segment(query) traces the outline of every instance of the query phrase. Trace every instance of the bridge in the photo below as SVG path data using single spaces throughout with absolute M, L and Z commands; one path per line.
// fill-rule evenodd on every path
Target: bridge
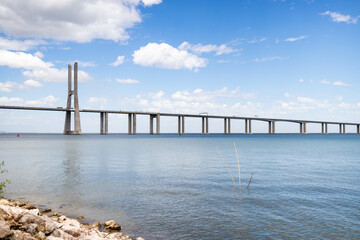
M 245 125 L 245 134 L 252 134 L 252 121 L 262 121 L 268 123 L 268 134 L 276 134 L 276 122 L 287 122 L 299 124 L 299 134 L 306 134 L 307 132 L 306 128 L 307 124 L 319 124 L 322 134 L 328 134 L 328 125 L 339 125 L 339 134 L 346 134 L 346 126 L 356 126 L 356 133 L 360 135 L 360 123 L 346 122 L 320 121 L 288 119 L 268 118 L 247 117 L 237 116 L 228 116 L 196 114 L 163 113 L 157 112 L 124 111 L 105 110 L 83 109 L 79 109 L 78 96 L 78 63 L 74 62 L 74 88 L 72 91 L 72 66 L 68 64 L 68 92 L 67 107 L 65 108 L 34 107 L 20 106 L 0 106 L 0 109 L 25 110 L 50 111 L 65 112 L 65 116 L 64 135 L 78 135 L 82 134 L 80 120 L 80 112 L 89 113 L 96 113 L 100 114 L 100 135 L 108 135 L 108 114 L 128 114 L 128 135 L 136 134 L 136 115 L 145 115 L 149 116 L 149 133 L 154 135 L 154 118 L 156 121 L 156 134 L 160 134 L 160 117 L 178 117 L 178 134 L 185 134 L 185 118 L 201 118 L 202 122 L 202 134 L 209 134 L 209 119 L 224 119 L 224 134 L 231 134 L 231 120 L 243 120 Z M 71 130 L 71 116 L 74 115 L 74 131 Z M 74 107 L 71 106 L 72 98 L 74 99 Z

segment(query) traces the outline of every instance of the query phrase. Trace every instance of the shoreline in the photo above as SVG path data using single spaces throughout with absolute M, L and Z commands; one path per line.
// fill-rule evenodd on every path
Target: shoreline
M 112 220 L 107 221 L 101 224 L 96 221 L 92 224 L 82 223 L 81 220 L 84 217 L 71 218 L 61 214 L 54 212 L 50 209 L 46 209 L 39 208 L 22 200 L 16 200 L 1 198 L 0 201 L 0 239 L 19 240 L 23 239 L 30 240 L 59 240 L 63 239 L 70 240 L 74 239 L 91 240 L 145 240 L 140 237 L 134 238 L 120 232 L 121 230 L 121 226 Z

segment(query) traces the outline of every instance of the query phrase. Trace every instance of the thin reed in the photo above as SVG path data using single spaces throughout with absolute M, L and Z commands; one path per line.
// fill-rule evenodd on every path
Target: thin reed
M 234 146 L 236 154 L 238 164 L 238 168 L 239 180 L 239 188 L 241 191 L 241 184 L 240 171 L 240 167 L 238 154 L 235 142 L 234 141 Z
M 247 188 L 248 190 L 253 177 L 253 171 L 251 177 L 247 186 Z
M 219 147 L 216 147 L 221 159 L 222 159 L 223 162 L 231 178 L 235 188 L 236 186 L 236 185 L 232 175 L 229 170 L 229 169 L 226 164 L 223 158 L 222 157 L 222 156 L 218 148 Z

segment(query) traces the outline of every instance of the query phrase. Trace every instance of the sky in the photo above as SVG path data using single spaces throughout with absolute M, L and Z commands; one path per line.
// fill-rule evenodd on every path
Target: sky
M 95 109 L 187 113 L 197 114 L 203 112 L 214 115 L 220 115 L 356 122 L 360 122 L 360 1 L 340 0 L 321 1 L 317 0 L 211 0 L 81 0 L 48 1 L 2 0 L 0 4 L 0 105 L 12 105 L 50 107 L 65 107 L 67 98 L 67 65 L 79 61 L 79 103 L 81 109 Z M 0 110 L 0 131 L 11 132 L 63 132 L 65 113 L 29 111 Z M 99 132 L 99 114 L 82 113 L 81 118 L 82 132 Z M 109 115 L 109 133 L 127 132 L 127 115 Z M 161 132 L 177 132 L 177 118 L 164 118 L 161 122 Z M 186 132 L 201 132 L 201 119 L 186 119 Z M 282 123 L 277 126 L 278 132 L 298 132 L 298 125 Z M 139 116 L 138 121 L 138 132 L 148 132 L 149 118 Z M 223 123 L 219 120 L 210 120 L 210 132 L 223 132 Z M 233 132 L 244 132 L 244 123 L 239 120 L 232 124 Z M 254 123 L 253 132 L 266 132 L 267 123 Z M 309 131 L 320 132 L 320 125 L 308 126 Z M 329 131 L 337 131 L 337 126 L 331 126 Z M 356 131 L 349 126 L 350 133 Z

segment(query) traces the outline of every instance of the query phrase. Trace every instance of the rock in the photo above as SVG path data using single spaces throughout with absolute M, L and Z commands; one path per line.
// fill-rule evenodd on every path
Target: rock
M 49 234 L 53 232 L 53 231 L 61 226 L 59 223 L 53 221 L 47 217 L 34 215 L 27 213 L 20 218 L 19 222 L 25 224 L 27 224 L 34 223 L 38 225 L 38 230 L 44 232 L 45 234 Z
M 12 220 L 7 223 L 9 226 L 11 230 L 17 230 L 23 225 L 19 223 L 14 221 L 15 220 Z
M 72 236 L 65 232 L 59 229 L 56 229 L 51 235 L 51 236 L 63 239 L 71 240 L 74 239 Z
M 14 234 L 11 240 L 36 240 L 36 238 L 32 237 L 29 233 L 23 232 L 19 230 L 17 230 L 13 231 Z
M 0 239 L 7 240 L 12 238 L 13 237 L 13 233 L 10 229 L 9 226 L 6 225 L 5 222 L 1 221 L 0 224 Z
M 52 211 L 49 207 L 48 209 L 44 209 L 39 213 L 42 214 L 48 213 Z
M 67 225 L 63 225 L 61 228 L 61 230 L 70 235 L 74 237 L 79 237 L 80 233 L 80 227 L 76 227 Z
M 45 240 L 46 236 L 43 232 L 39 231 L 41 232 L 39 232 L 34 235 L 34 239 L 35 238 L 39 240 Z
M 58 220 L 61 224 L 63 222 L 67 219 L 66 216 L 65 216 L 62 215 L 58 217 Z
M 107 230 L 115 231 L 119 231 L 121 230 L 121 226 L 119 224 L 112 220 L 111 220 L 104 222 L 103 225 Z
M 26 232 L 32 235 L 35 235 L 38 231 L 37 224 L 31 223 L 33 224 L 26 224 L 20 227 L 19 230 L 25 231 Z
M 98 231 L 101 227 L 101 224 L 97 221 L 95 222 L 91 225 L 91 227 L 97 229 Z

